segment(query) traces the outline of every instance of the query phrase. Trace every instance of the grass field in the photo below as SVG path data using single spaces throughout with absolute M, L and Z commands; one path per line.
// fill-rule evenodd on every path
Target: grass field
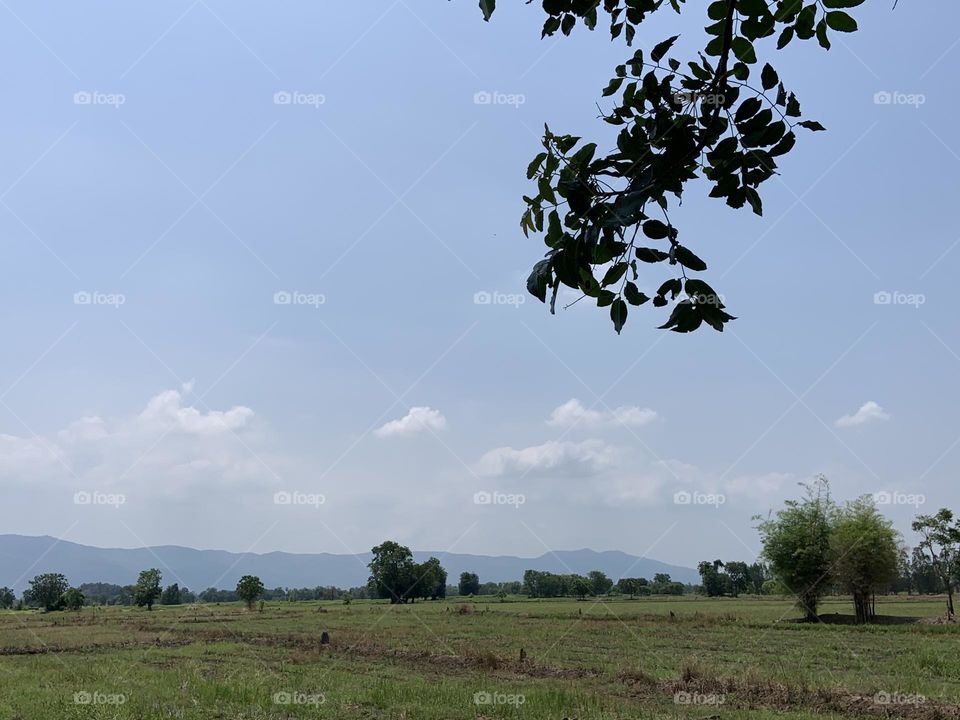
M 182 718 L 266 719 L 303 718 L 422 718 L 426 719 L 507 718 L 598 720 L 620 718 L 669 718 L 960 717 L 960 627 L 927 622 L 943 612 L 943 601 L 900 598 L 878 602 L 878 611 L 888 622 L 867 628 L 838 623 L 799 624 L 789 601 L 776 599 L 656 599 L 585 601 L 492 598 L 395 606 L 379 603 L 268 603 L 261 613 L 235 605 L 156 607 L 153 612 L 129 608 L 84 609 L 81 613 L 0 612 L 0 718 L 24 720 Z M 825 603 L 823 613 L 850 613 L 849 603 L 836 600 Z M 329 644 L 320 643 L 323 631 L 329 632 Z

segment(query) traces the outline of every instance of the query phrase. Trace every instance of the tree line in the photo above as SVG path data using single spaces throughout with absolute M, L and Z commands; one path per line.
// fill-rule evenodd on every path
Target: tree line
M 481 583 L 477 573 L 462 572 L 457 585 L 447 585 L 448 574 L 435 556 L 417 564 L 409 548 L 389 540 L 373 548 L 368 584 L 346 590 L 331 586 L 266 589 L 259 577 L 245 575 L 234 590 L 209 588 L 197 594 L 174 583 L 163 589 L 161 572 L 156 567 L 141 571 L 135 584 L 86 583 L 73 588 L 62 573 L 47 573 L 35 576 L 19 602 L 11 588 L 0 588 L 0 609 L 78 610 L 85 605 L 134 605 L 151 610 L 155 604 L 170 605 L 243 601 L 252 609 L 257 601 L 344 600 L 377 598 L 400 604 L 421 600 L 440 600 L 451 594 L 463 596 L 524 594 L 531 598 L 673 595 L 700 593 L 712 597 L 771 594 L 793 595 L 806 618 L 814 621 L 822 598 L 832 593 L 851 596 L 857 622 L 871 622 L 876 616 L 876 595 L 887 593 L 945 594 L 947 616 L 954 617 L 954 591 L 960 584 L 960 523 L 946 507 L 931 515 L 918 515 L 910 526 L 920 539 L 911 551 L 888 519 L 880 513 L 872 496 L 865 496 L 841 505 L 832 499 L 828 480 L 821 475 L 806 486 L 803 498 L 787 501 L 781 509 L 764 518 L 755 518 L 762 542 L 761 558 L 756 562 L 712 560 L 698 563 L 701 585 L 685 585 L 660 572 L 651 579 L 630 576 L 613 581 L 603 571 L 594 570 L 585 575 L 526 570 L 521 581 Z

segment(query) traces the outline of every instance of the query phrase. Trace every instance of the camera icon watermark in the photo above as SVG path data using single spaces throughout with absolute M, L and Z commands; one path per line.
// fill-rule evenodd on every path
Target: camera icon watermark
M 104 506 L 118 508 L 126 503 L 126 496 L 122 494 L 105 493 L 96 491 L 79 491 L 73 494 L 73 501 L 75 505 L 86 506 Z
M 895 491 L 880 491 L 873 494 L 874 504 L 881 505 L 900 505 L 918 508 L 926 503 L 926 495 L 918 493 L 906 493 Z
M 109 306 L 118 308 L 126 303 L 126 296 L 119 293 L 106 293 L 98 291 L 79 291 L 74 293 L 73 298 L 73 304 L 78 305 Z
M 326 697 L 324 693 L 306 693 L 298 691 L 279 691 L 272 696 L 273 703 L 277 705 L 319 706 L 326 702 Z
M 505 93 L 498 91 L 484 91 L 477 91 L 472 98 L 475 105 L 481 105 L 510 106 L 517 109 L 526 103 L 526 95 L 515 93 Z
M 474 304 L 487 306 L 491 305 L 500 306 L 512 306 L 517 309 L 526 302 L 526 297 L 522 294 L 517 294 L 505 293 L 497 291 L 488 291 L 482 290 L 474 293 L 473 300 Z
M 73 698 L 74 704 L 79 705 L 108 705 L 119 706 L 125 704 L 127 700 L 127 695 L 120 693 L 105 693 L 97 691 L 79 691 L 74 693 Z
M 879 105 L 901 105 L 912 106 L 918 109 L 926 103 L 926 95 L 918 93 L 906 93 L 898 91 L 879 91 L 874 94 L 873 99 L 874 104 Z
M 707 493 L 696 491 L 681 490 L 674 493 L 673 498 L 674 505 L 686 505 L 711 506 L 718 508 L 726 503 L 726 495 L 718 493 Z
M 685 106 L 699 102 L 701 105 L 722 106 L 726 101 L 726 95 L 718 93 L 708 94 L 703 94 L 693 91 L 678 91 L 673 94 L 673 101 L 678 105 Z
M 482 505 L 511 506 L 517 509 L 526 503 L 526 496 L 523 494 L 514 494 L 504 493 L 497 491 L 478 491 L 473 496 L 473 503 L 477 505 Z
M 275 305 L 294 306 L 308 306 L 317 309 L 326 303 L 326 297 L 324 294 L 282 290 L 274 293 L 273 302 Z
M 478 706 L 485 705 L 510 705 L 515 707 L 519 707 L 525 703 L 525 696 L 522 694 L 515 694 L 499 692 L 480 691 L 475 693 L 473 697 L 474 704 Z
M 326 104 L 326 95 L 318 93 L 307 93 L 299 91 L 291 91 L 284 90 L 273 93 L 273 102 L 275 105 L 288 106 L 308 106 L 317 109 L 322 105 Z
M 899 291 L 889 291 L 883 290 L 875 293 L 873 297 L 873 301 L 875 305 L 888 305 L 920 307 L 926 303 L 926 295 L 919 293 L 907 293 Z
M 326 498 L 324 494 L 310 493 L 305 493 L 297 491 L 279 491 L 273 495 L 273 501 L 275 505 L 288 506 L 308 506 L 318 508 L 326 503 Z
M 73 93 L 73 102 L 75 105 L 96 106 L 110 106 L 116 109 L 125 104 L 126 100 L 126 95 L 119 93 L 106 93 L 98 91 L 88 91 L 84 90 Z
M 681 691 L 674 693 L 674 704 L 679 705 L 712 706 L 724 705 L 725 701 L 725 695 L 713 693 L 704 693 Z
M 927 697 L 918 693 L 907 693 L 880 691 L 873 696 L 874 704 L 887 706 L 892 705 L 910 705 L 917 706 L 927 703 Z

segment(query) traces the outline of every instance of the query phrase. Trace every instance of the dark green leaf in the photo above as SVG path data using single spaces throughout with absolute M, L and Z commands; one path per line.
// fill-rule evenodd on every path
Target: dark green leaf
M 619 335 L 627 319 L 628 311 L 627 305 L 622 299 L 618 298 L 612 303 L 610 315 L 616 331 Z

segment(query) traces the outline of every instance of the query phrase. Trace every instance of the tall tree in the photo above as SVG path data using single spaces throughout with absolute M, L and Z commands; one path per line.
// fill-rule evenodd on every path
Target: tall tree
M 368 565 L 371 574 L 368 583 L 379 598 L 390 598 L 391 604 L 406 603 L 410 598 L 416 582 L 416 573 L 417 565 L 414 563 L 410 549 L 393 541 L 387 541 L 371 549 L 374 557 Z
M 252 609 L 255 603 L 264 594 L 264 586 L 259 577 L 249 575 L 245 575 L 238 581 L 235 592 L 238 597 L 245 602 L 248 609 Z
M 837 513 L 831 533 L 831 555 L 832 573 L 838 584 L 852 594 L 857 622 L 862 623 L 872 622 L 875 615 L 874 595 L 877 591 L 888 589 L 895 583 L 898 575 L 898 561 L 902 554 L 900 538 L 892 523 L 879 513 L 872 496 L 865 496 L 848 504 Z
M 161 572 L 157 569 L 148 569 L 140 572 L 137 582 L 134 587 L 133 596 L 133 602 L 139 607 L 147 607 L 148 611 L 152 611 L 152 606 L 161 595 Z
M 714 197 L 737 209 L 749 205 L 754 213 L 762 215 L 761 185 L 777 173 L 777 159 L 794 149 L 797 128 L 825 130 L 817 121 L 801 120 L 801 105 L 770 62 L 762 62 L 759 51 L 775 37 L 778 51 L 793 41 L 814 39 L 827 50 L 832 32 L 855 32 L 858 23 L 846 10 L 860 5 L 864 0 L 777 0 L 718 0 L 693 4 L 695 13 L 706 5 L 704 49 L 686 63 L 668 55 L 679 34 L 639 51 L 618 66 L 602 94 L 611 103 L 601 111 L 603 121 L 620 129 L 612 152 L 598 154 L 598 143 L 544 129 L 543 150 L 531 162 L 526 173 L 537 191 L 523 198 L 527 206 L 520 223 L 524 233 L 543 232 L 547 256 L 535 265 L 527 283 L 529 292 L 554 309 L 560 284 L 576 289 L 608 311 L 618 334 L 627 320 L 628 305 L 641 306 L 650 300 L 637 283 L 658 285 L 646 272 L 641 279 L 637 262 L 670 265 L 651 305 L 662 308 L 679 298 L 662 328 L 685 333 L 707 324 L 720 332 L 731 319 L 718 295 L 706 282 L 689 274 L 705 271 L 708 265 L 680 240 L 670 212 L 679 206 L 687 185 L 703 177 Z M 578 23 L 593 30 L 602 17 L 609 17 L 611 36 L 632 44 L 642 22 L 668 4 L 659 0 L 544 0 L 545 21 L 541 36 L 569 35 Z M 494 14 L 496 0 L 479 0 L 486 21 Z M 685 0 L 669 0 L 677 14 L 686 6 Z
M 0 609 L 10 609 L 16 604 L 16 597 L 14 591 L 8 587 L 2 587 L 0 590 Z
M 920 515 L 912 522 L 912 529 L 921 535 L 921 540 L 917 547 L 930 558 L 931 566 L 947 593 L 947 613 L 950 618 L 954 616 L 953 590 L 955 582 L 954 567 L 960 560 L 960 523 L 954 523 L 953 511 L 942 507 L 935 515 Z
M 62 609 L 62 598 L 69 586 L 65 576 L 58 573 L 48 573 L 39 575 L 29 582 L 29 588 L 25 593 L 24 601 L 29 605 L 35 605 L 43 608 L 47 611 Z
M 180 605 L 182 601 L 182 597 L 181 590 L 177 582 L 166 588 L 162 593 L 160 599 L 161 605 Z
M 835 507 L 830 497 L 829 484 L 824 476 L 819 476 L 812 484 L 804 486 L 806 491 L 804 499 L 787 501 L 784 508 L 758 525 L 763 545 L 763 556 L 769 561 L 773 575 L 787 590 L 796 596 L 798 606 L 809 620 L 816 619 L 819 601 L 826 592 L 830 581 L 830 530 Z
M 77 588 L 71 588 L 66 589 L 62 597 L 62 603 L 64 608 L 74 611 L 80 611 L 85 603 L 85 598 L 83 593 Z
M 459 578 L 458 589 L 458 594 L 461 596 L 478 595 L 480 590 L 480 581 L 477 573 L 466 572 L 462 572 Z
M 613 581 L 603 572 L 599 570 L 589 572 L 588 577 L 591 593 L 596 596 L 606 595 L 613 588 Z

